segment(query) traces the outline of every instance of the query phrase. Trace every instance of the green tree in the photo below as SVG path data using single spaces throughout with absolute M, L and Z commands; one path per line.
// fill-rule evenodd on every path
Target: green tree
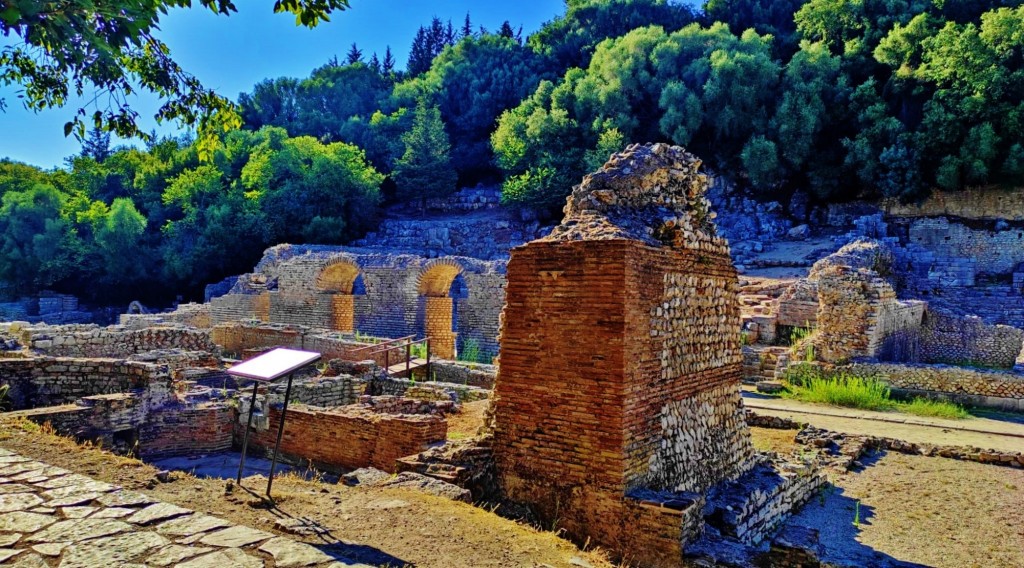
M 125 0 L 102 2 L 90 0 L 15 0 L 0 5 L 0 35 L 17 37 L 19 41 L 0 49 L 0 84 L 15 84 L 23 87 L 25 107 L 34 110 L 62 106 L 72 94 L 82 96 L 87 90 L 109 94 L 114 104 L 87 117 L 82 107 L 65 126 L 65 135 L 75 131 L 80 138 L 85 136 L 86 121 L 124 137 L 148 137 L 137 126 L 137 114 L 128 103 L 128 96 L 138 88 L 154 92 L 166 101 L 155 114 L 159 120 L 179 120 L 187 124 L 199 123 L 205 148 L 210 151 L 217 132 L 237 125 L 238 119 L 228 101 L 205 87 L 193 76 L 182 70 L 172 58 L 166 45 L 154 36 L 161 16 L 171 8 L 193 6 L 193 0 Z M 298 24 L 312 27 L 327 19 L 330 11 L 347 9 L 349 0 L 275 0 L 274 11 L 294 13 Z M 197 0 L 195 4 L 226 15 L 236 10 L 232 0 Z
M 404 153 L 396 162 L 393 174 L 399 196 L 405 199 L 425 199 L 448 195 L 456 189 L 457 175 L 451 166 L 449 141 L 440 112 L 436 106 L 431 106 L 425 101 L 419 101 L 413 114 L 412 128 L 401 137 L 405 147 Z
M 95 240 L 103 259 L 103 274 L 100 281 L 103 285 L 122 292 L 126 286 L 136 285 L 147 277 L 146 269 L 151 262 L 152 252 L 143 248 L 140 241 L 146 229 L 147 220 L 135 207 L 131 200 L 124 198 L 119 198 L 114 200 L 102 223 L 95 232 Z
M 0 280 L 12 291 L 18 293 L 31 293 L 53 285 L 68 276 L 75 266 L 73 255 L 76 245 L 70 224 L 61 215 L 64 197 L 50 185 L 38 184 L 27 190 L 8 192 L 3 195 L 0 207 Z

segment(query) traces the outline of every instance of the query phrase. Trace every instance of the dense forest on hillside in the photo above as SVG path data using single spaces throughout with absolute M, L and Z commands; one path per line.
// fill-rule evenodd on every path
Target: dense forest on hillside
M 509 23 L 492 32 L 478 28 L 469 19 L 455 24 L 436 19 L 422 27 L 411 46 L 406 70 L 396 69 L 393 53 L 365 55 L 356 45 L 303 78 L 269 78 L 237 98 L 244 129 L 227 133 L 209 160 L 190 138 L 154 140 L 145 149 L 111 148 L 106 133 L 92 131 L 81 153 L 53 172 L 0 160 L 0 276 L 10 296 L 49 288 L 71 291 L 97 301 L 164 300 L 184 291 L 195 298 L 204 284 L 250 269 L 264 247 L 281 242 L 345 243 L 373 227 L 382 202 L 436 197 L 476 183 L 501 184 L 506 202 L 555 216 L 578 178 L 630 142 L 666 141 L 688 147 L 714 169 L 761 196 L 774 199 L 805 189 L 821 202 L 885 196 L 916 199 L 934 188 L 953 190 L 984 183 L 1020 186 L 1024 172 L 1024 8 L 1005 0 L 709 0 L 701 11 L 663 0 L 567 0 L 566 12 L 526 38 Z

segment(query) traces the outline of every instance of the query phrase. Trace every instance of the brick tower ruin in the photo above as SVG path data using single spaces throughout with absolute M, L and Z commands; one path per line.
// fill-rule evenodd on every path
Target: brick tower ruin
M 708 493 L 716 486 L 740 478 L 758 463 L 747 428 L 739 390 L 741 371 L 740 320 L 736 294 L 737 280 L 726 240 L 718 236 L 704 193 L 707 185 L 699 160 L 678 147 L 656 144 L 627 148 L 574 188 L 566 206 L 564 220 L 549 236 L 514 249 L 509 263 L 506 305 L 502 321 L 500 364 L 494 403 L 494 455 L 501 489 L 509 500 L 529 505 L 542 522 L 563 529 L 574 539 L 595 543 L 641 565 L 679 565 L 683 547 L 702 534 Z

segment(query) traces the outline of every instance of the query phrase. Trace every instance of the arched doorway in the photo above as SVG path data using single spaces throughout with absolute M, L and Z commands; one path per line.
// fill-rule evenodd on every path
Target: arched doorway
M 325 267 L 317 279 L 317 289 L 321 292 L 330 296 L 330 309 L 329 328 L 349 333 L 354 331 L 355 313 L 355 294 L 364 293 L 361 273 L 356 265 L 349 261 L 339 261 Z
M 418 289 L 420 296 L 424 297 L 423 312 L 424 335 L 431 338 L 431 349 L 439 358 L 455 358 L 457 333 L 455 328 L 453 288 L 453 284 L 458 278 L 459 284 L 455 290 L 456 294 L 465 294 L 465 284 L 461 277 L 462 268 L 455 263 L 439 263 L 429 267 L 421 274 Z

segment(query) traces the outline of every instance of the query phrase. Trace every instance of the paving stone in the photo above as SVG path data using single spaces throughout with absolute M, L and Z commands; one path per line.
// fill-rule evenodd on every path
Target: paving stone
M 215 550 L 214 548 L 194 546 L 184 546 L 176 544 L 171 544 L 152 553 L 146 560 L 146 564 L 153 566 L 171 566 L 178 563 Z
M 126 508 L 122 507 L 110 507 L 101 509 L 90 517 L 93 518 L 122 518 L 131 514 L 135 513 L 137 509 Z
M 52 515 L 56 514 L 56 509 L 49 507 L 37 507 L 29 510 L 34 513 L 38 513 L 48 515 Z
M 141 525 L 148 525 L 160 521 L 182 516 L 193 512 L 193 511 L 168 503 L 157 503 L 139 510 L 134 514 L 126 519 L 129 522 Z
M 17 555 L 21 553 L 21 550 L 8 549 L 0 548 L 0 564 Z
M 16 558 L 14 563 L 7 568 L 49 568 L 49 566 L 43 558 L 36 554 L 27 553 L 21 555 Z
M 74 518 L 85 518 L 97 510 L 97 507 L 91 507 L 87 506 L 81 507 L 75 507 L 70 506 L 62 508 L 61 512 L 64 517 L 69 519 Z
M 77 506 L 84 505 L 92 502 L 103 494 L 96 492 L 86 492 L 84 493 L 76 493 L 47 501 L 43 506 L 54 508 L 74 508 Z
M 39 463 L 26 461 L 18 463 L 8 464 L 0 466 L 0 475 L 7 477 L 13 477 L 26 472 L 39 470 Z
M 127 507 L 149 505 L 158 501 L 144 494 L 132 491 L 122 490 L 105 494 L 97 499 L 98 502 L 109 507 Z
M 0 548 L 5 548 L 10 547 L 17 543 L 20 539 L 22 535 L 19 533 L 11 533 L 13 534 L 0 535 Z
M 226 527 L 230 525 L 227 521 L 209 515 L 201 514 L 196 514 L 191 516 L 178 518 L 160 524 L 155 528 L 158 533 L 173 537 L 189 537 L 217 529 Z
M 67 543 L 45 543 L 32 546 L 32 550 L 33 550 L 44 556 L 49 556 L 54 557 L 59 556 L 64 549 L 70 545 Z
M 178 564 L 176 568 L 223 568 L 227 567 L 238 568 L 261 568 L 265 565 L 261 559 L 248 555 L 240 549 L 227 549 L 208 554 L 186 562 Z
M 5 532 L 10 532 L 33 533 L 56 522 L 58 519 L 51 515 L 32 512 L 13 512 L 0 515 L 0 531 Z
M 313 566 L 334 560 L 335 558 L 326 554 L 315 547 L 282 537 L 276 537 L 259 546 L 259 550 L 270 554 L 274 559 L 274 568 L 287 568 Z
M 12 483 L 13 481 L 11 478 L 7 477 L 0 476 L 0 484 Z
M 42 482 L 49 478 L 42 473 L 46 470 L 43 466 L 39 468 L 33 469 L 10 476 L 14 481 L 26 481 L 33 478 L 41 477 L 45 478 L 38 481 Z
M 125 566 L 127 562 L 136 558 L 154 549 L 169 544 L 167 539 L 151 531 L 140 531 L 107 538 L 102 538 L 68 546 L 61 558 L 60 568 L 94 568 L 106 566 Z
M 30 462 L 31 460 L 27 458 L 12 453 L 11 455 L 0 456 L 0 464 L 7 464 L 23 462 Z
M 48 500 L 59 499 L 75 495 L 89 493 L 94 493 L 98 494 L 110 492 L 118 489 L 116 486 L 99 481 L 90 480 L 83 482 L 77 482 L 69 485 L 47 490 L 40 494 L 43 498 Z
M 27 539 L 31 542 L 77 542 L 100 537 L 123 533 L 134 529 L 131 525 L 117 520 L 105 519 L 87 519 L 75 519 L 60 521 Z
M 33 487 L 19 483 L 11 483 L 0 485 L 0 495 L 20 493 L 32 493 L 36 491 Z
M 4 449 L 0 448 L 0 456 L 11 456 L 16 455 L 15 453 L 9 450 Z
M 36 495 L 29 493 L 15 493 L 17 494 L 0 495 L 0 513 L 6 513 L 16 511 L 23 511 L 37 506 L 43 503 L 43 499 Z
M 70 474 L 56 477 L 36 485 L 41 488 L 46 489 L 52 489 L 74 485 L 94 481 L 87 476 L 71 473 Z
M 223 530 L 208 534 L 199 540 L 202 544 L 221 547 L 242 547 L 272 538 L 273 534 L 243 526 L 233 526 Z

